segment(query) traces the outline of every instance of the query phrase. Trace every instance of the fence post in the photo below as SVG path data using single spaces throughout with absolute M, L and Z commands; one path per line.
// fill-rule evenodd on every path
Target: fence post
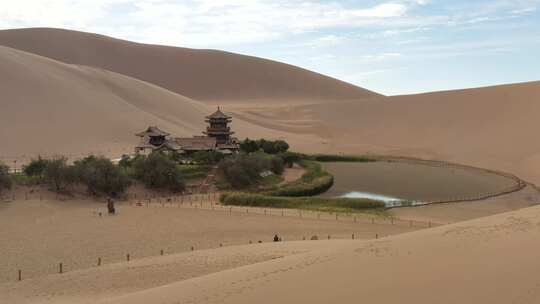
M 377 235 L 376 233 L 375 238 L 378 239 L 378 234 Z
M 102 261 L 101 257 L 98 257 L 98 259 L 97 266 L 101 266 Z
M 352 237 L 353 241 L 355 238 L 355 234 L 353 232 Z
M 60 274 L 63 273 L 63 264 L 61 263 L 59 263 L 59 272 Z
M 22 271 L 20 268 L 18 271 L 18 281 L 21 281 L 22 279 Z
M 128 261 L 129 263 L 130 259 L 130 255 L 129 252 L 126 256 L 126 261 Z
M 163 256 L 164 255 L 164 251 L 162 248 L 160 251 L 160 255 Z
M 191 251 L 194 251 L 194 246 L 191 246 Z

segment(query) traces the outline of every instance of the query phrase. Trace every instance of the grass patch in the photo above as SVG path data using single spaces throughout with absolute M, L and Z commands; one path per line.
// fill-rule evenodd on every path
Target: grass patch
M 334 198 L 304 197 L 280 197 L 257 194 L 249 193 L 225 193 L 220 196 L 220 202 L 224 205 L 231 205 L 257 207 L 281 208 L 298 209 L 305 209 L 325 211 L 352 212 L 370 210 L 384 210 L 385 204 L 380 201 L 366 199 Z
M 183 177 L 187 180 L 201 179 L 206 178 L 211 170 L 211 166 L 207 165 L 180 165 L 179 167 Z
M 306 171 L 299 180 L 280 186 L 264 190 L 261 194 L 270 196 L 291 197 L 300 197 L 317 195 L 326 192 L 333 184 L 334 180 L 332 175 L 322 169 L 321 165 L 313 161 L 302 160 L 299 164 L 306 169 Z
M 42 178 L 38 176 L 28 176 L 22 173 L 14 173 L 10 175 L 13 182 L 14 183 L 18 185 L 23 185 L 27 186 L 36 185 L 40 184 L 42 182 Z
M 316 155 L 311 155 L 307 156 L 307 159 L 320 162 L 374 162 L 377 160 L 364 156 L 346 155 L 324 154 L 314 154 Z

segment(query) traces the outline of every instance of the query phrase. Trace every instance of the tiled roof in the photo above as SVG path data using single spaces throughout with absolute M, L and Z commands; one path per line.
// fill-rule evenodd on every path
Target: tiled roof
M 156 126 L 149 126 L 146 131 L 141 132 L 135 135 L 138 136 L 142 137 L 145 136 L 169 136 L 170 134 L 166 132 L 161 130 Z
M 208 116 L 205 117 L 208 119 L 230 119 L 231 117 L 222 112 L 220 108 L 218 107 L 217 111 L 212 114 Z
M 212 150 L 216 148 L 216 138 L 200 136 L 185 138 L 175 138 L 175 142 L 184 150 Z

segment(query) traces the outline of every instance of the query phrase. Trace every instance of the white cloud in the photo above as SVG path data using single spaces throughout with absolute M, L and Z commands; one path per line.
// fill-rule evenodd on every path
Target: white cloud
M 119 38 L 134 39 L 143 42 L 180 45 L 201 46 L 232 44 L 266 41 L 296 34 L 324 29 L 346 27 L 353 28 L 395 22 L 404 17 L 408 10 L 405 3 L 382 3 L 369 7 L 347 6 L 336 2 L 269 0 L 187 0 L 183 1 L 165 0 L 45 0 L 41 1 L 20 0 L 3 3 L 0 7 L 0 19 L 3 27 L 60 27 L 90 31 L 97 31 L 119 37 L 114 33 L 127 34 L 120 29 L 133 29 L 133 32 Z
M 356 10 L 352 12 L 353 15 L 359 17 L 376 17 L 381 18 L 392 17 L 396 17 L 403 16 L 407 12 L 407 8 L 404 4 L 388 3 L 378 5 L 372 8 L 366 9 Z

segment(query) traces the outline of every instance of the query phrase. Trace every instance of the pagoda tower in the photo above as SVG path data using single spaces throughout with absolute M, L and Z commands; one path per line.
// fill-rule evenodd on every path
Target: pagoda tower
M 232 117 L 225 114 L 220 110 L 220 107 L 218 107 L 217 111 L 210 115 L 206 117 L 206 121 L 209 125 L 206 131 L 202 133 L 210 137 L 216 138 L 216 142 L 218 145 L 230 143 L 231 139 L 231 135 L 235 133 L 233 133 L 227 125 L 232 122 Z

